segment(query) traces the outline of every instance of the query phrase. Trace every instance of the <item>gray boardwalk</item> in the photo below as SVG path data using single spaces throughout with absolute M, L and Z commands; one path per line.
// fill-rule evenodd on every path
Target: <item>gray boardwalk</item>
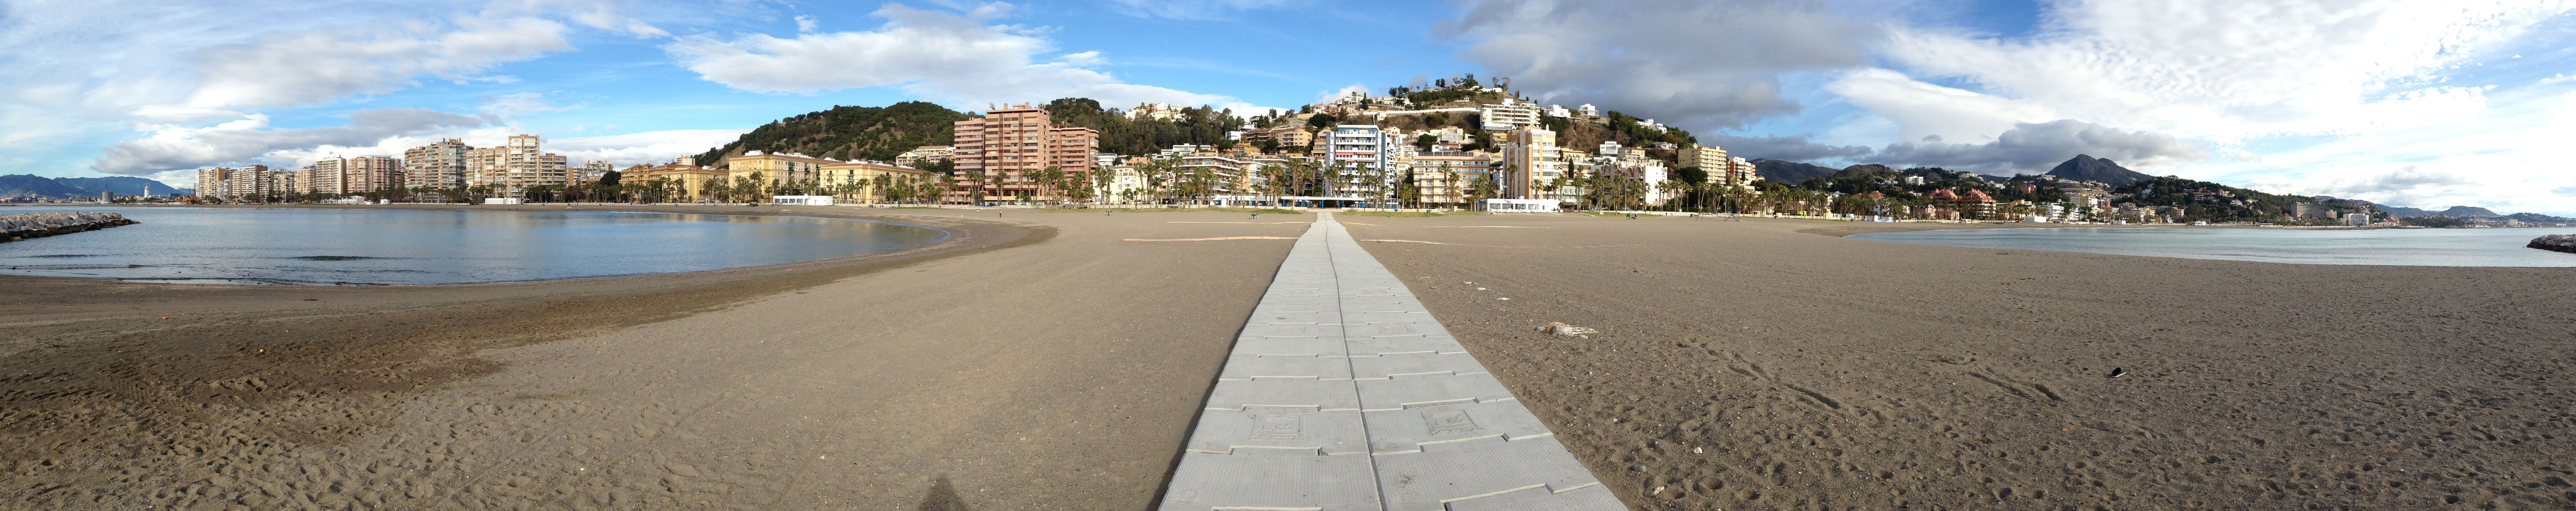
M 1485 370 L 1396 278 L 1363 249 L 1327 212 L 1297 241 L 1251 319 L 1241 331 L 1158 511 L 1258 510 L 1615 510 L 1624 508 L 1495 377 Z

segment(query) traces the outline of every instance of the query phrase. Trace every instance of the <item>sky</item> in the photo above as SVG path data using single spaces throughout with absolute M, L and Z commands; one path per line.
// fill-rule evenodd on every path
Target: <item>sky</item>
M 82 177 L 129 174 L 188 187 L 197 167 L 259 164 L 291 168 L 327 156 L 388 156 L 447 137 L 487 146 L 526 132 L 575 162 L 656 163 L 705 151 L 770 120 L 840 105 L 878 106 L 916 99 L 974 112 L 999 104 L 1084 96 L 1121 108 L 1151 101 L 1220 106 L 1246 114 L 1464 73 L 1511 78 L 1511 89 L 1546 104 L 1595 105 L 1683 128 L 1737 156 L 1840 165 L 1934 166 L 1998 175 L 2041 172 L 2079 153 L 2109 159 L 2136 170 L 2300 195 L 2328 195 L 2431 210 L 2458 205 L 2576 217 L 2576 174 L 2550 152 L 2576 138 L 2576 6 L 2567 1 L 2225 0 L 1653 0 L 1388 2 L 1251 0 L 1047 2 L 883 2 L 512 0 L 465 2 L 0 0 L 0 131 L 0 174 Z

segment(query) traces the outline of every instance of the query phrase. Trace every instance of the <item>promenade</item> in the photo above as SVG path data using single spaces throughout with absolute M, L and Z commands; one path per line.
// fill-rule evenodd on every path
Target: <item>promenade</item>
M 1169 511 L 1222 509 L 1418 510 L 1511 509 L 1612 510 L 1624 508 L 1554 437 L 1552 432 L 1469 354 L 1402 282 L 1359 245 L 1330 213 L 1323 213 L 1295 243 L 1233 346 L 1159 509 Z

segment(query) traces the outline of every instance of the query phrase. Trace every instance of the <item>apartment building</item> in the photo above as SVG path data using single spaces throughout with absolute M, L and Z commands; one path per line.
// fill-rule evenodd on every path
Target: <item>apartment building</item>
M 1555 132 L 1535 127 L 1515 130 L 1507 134 L 1503 154 L 1502 180 L 1497 184 L 1502 198 L 1523 199 L 1551 199 L 1559 196 L 1549 185 L 1556 179 L 1567 175 L 1567 168 L 1557 145 Z
M 1326 132 L 1320 133 L 1316 149 L 1324 166 L 1338 173 L 1342 178 L 1332 185 L 1332 197 L 1352 197 L 1373 200 L 1381 199 L 1384 195 L 1377 183 L 1390 182 L 1396 178 L 1388 149 L 1388 137 L 1380 127 L 1372 125 L 1339 125 Z M 1372 180 L 1381 176 L 1384 180 Z
M 232 197 L 230 178 L 235 169 L 223 167 L 210 167 L 196 170 L 196 181 L 192 188 L 197 191 L 198 196 L 208 199 L 224 199 Z
M 1483 130 L 1494 132 L 1508 132 L 1520 129 L 1539 126 L 1544 109 L 1533 103 L 1520 102 L 1506 97 L 1501 104 L 1482 105 L 1479 112 Z
M 893 163 L 898 166 L 920 169 L 929 167 L 942 160 L 950 160 L 953 156 L 953 146 L 920 146 L 896 156 Z
M 931 172 L 908 167 L 869 162 L 853 161 L 825 165 L 820 168 L 818 184 L 833 188 L 836 201 L 871 203 L 886 202 L 884 191 L 876 187 L 879 177 L 885 177 L 885 185 L 930 177 Z
M 285 193 L 307 194 L 316 192 L 317 172 L 314 166 L 308 165 L 297 170 L 290 172 L 290 180 L 294 186 Z
M 1700 168 L 1711 176 L 1717 176 L 1727 169 L 1730 163 L 1727 151 L 1721 147 L 1694 145 L 1682 147 L 1678 152 L 1675 164 L 1680 168 Z
M 1421 193 L 1420 202 L 1446 204 L 1465 204 L 1471 188 L 1477 183 L 1494 177 L 1495 164 L 1499 162 L 1494 153 L 1479 151 L 1463 152 L 1424 152 L 1414 156 L 1410 172 L 1412 181 Z
M 1025 197 L 1035 200 L 1047 199 L 1036 178 L 1039 171 L 1052 167 L 1067 173 L 1087 173 L 1097 167 L 1098 131 L 1088 128 L 1054 126 L 1047 111 L 1025 103 L 988 111 L 984 116 L 954 123 L 955 133 L 951 154 L 956 167 L 950 178 L 957 181 L 959 191 L 951 194 L 947 202 L 970 203 Z M 971 182 L 972 175 L 984 175 L 984 182 Z
M 465 171 L 468 186 L 489 186 L 494 197 L 519 197 L 527 188 L 537 186 L 560 186 L 569 184 L 569 165 L 566 157 L 542 152 L 540 137 L 533 135 L 516 135 L 508 138 L 504 146 L 466 150 Z
M 352 195 L 395 188 L 402 185 L 402 160 L 390 157 L 366 156 L 362 157 L 341 158 L 341 193 Z
M 463 186 L 466 181 L 465 172 L 466 154 L 472 147 L 462 143 L 460 139 L 445 139 L 438 142 L 406 150 L 403 157 L 403 171 L 404 187 L 418 191 L 440 190 Z
M 313 172 L 314 183 L 312 192 L 337 196 L 344 193 L 343 186 L 345 179 L 341 168 L 342 158 L 323 158 L 308 166 Z
M 270 177 L 271 169 L 263 165 L 252 165 L 236 169 L 228 176 L 228 199 L 259 201 L 273 195 L 284 195 L 292 192 L 290 188 L 279 188 L 276 181 Z
M 572 185 L 584 185 L 596 182 L 604 178 L 605 174 L 615 170 L 613 164 L 603 161 L 594 160 L 586 163 L 582 166 L 575 169 L 572 174 Z

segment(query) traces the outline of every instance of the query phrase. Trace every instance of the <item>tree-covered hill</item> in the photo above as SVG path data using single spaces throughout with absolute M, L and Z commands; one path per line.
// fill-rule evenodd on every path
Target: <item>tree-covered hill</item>
M 730 143 L 697 156 L 700 165 L 721 166 L 724 158 L 750 150 L 799 153 L 822 158 L 890 161 L 901 153 L 926 145 L 950 145 L 955 122 L 968 119 L 968 115 L 927 102 L 909 101 L 881 107 L 837 106 L 832 109 L 789 117 L 759 127 Z
M 1230 111 L 1204 107 L 1184 107 L 1173 120 L 1130 119 L 1115 110 L 1104 108 L 1098 101 L 1086 98 L 1064 98 L 1049 102 L 1042 107 L 1056 124 L 1091 128 L 1100 132 L 1100 152 L 1127 155 L 1150 154 L 1178 144 L 1214 145 L 1225 139 L 1224 134 L 1241 126 L 1243 122 Z
M 925 145 L 950 145 L 954 135 L 954 122 L 970 119 L 970 115 L 927 102 L 909 101 L 882 107 L 837 106 L 832 109 L 793 116 L 761 126 L 730 143 L 696 156 L 701 165 L 721 166 L 724 158 L 750 150 L 796 153 L 822 158 L 890 161 L 903 152 Z M 1242 123 L 1230 111 L 1201 107 L 1184 108 L 1175 120 L 1129 119 L 1087 98 L 1063 98 L 1044 104 L 1055 124 L 1088 127 L 1101 132 L 1101 152 L 1132 155 L 1150 153 L 1178 144 L 1215 144 Z
M 2173 177 L 2151 177 L 2115 187 L 2113 193 L 2132 195 L 2127 201 L 2150 206 L 2166 206 L 2182 208 L 2186 220 L 2278 222 L 2289 222 L 2288 216 L 2294 213 L 2296 204 L 2309 203 L 2324 206 L 2332 218 L 2338 218 L 2347 213 L 2369 212 L 2370 207 L 2336 201 L 2320 202 L 2308 197 L 2289 195 L 2278 195 L 2206 182 Z

